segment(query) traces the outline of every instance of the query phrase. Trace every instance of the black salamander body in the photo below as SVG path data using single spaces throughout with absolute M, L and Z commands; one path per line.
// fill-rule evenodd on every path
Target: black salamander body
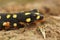
M 42 20 L 43 19 L 43 15 L 42 14 L 41 15 L 39 11 L 38 13 L 38 11 L 34 9 L 34 10 L 23 12 L 18 13 L 10 14 L 5 13 L 5 14 L 0 13 L 0 29 L 11 29 L 12 27 L 12 29 L 16 27 L 19 28 L 23 27 L 25 25 L 21 25 L 20 22 L 25 23 L 31 23 L 38 20 Z

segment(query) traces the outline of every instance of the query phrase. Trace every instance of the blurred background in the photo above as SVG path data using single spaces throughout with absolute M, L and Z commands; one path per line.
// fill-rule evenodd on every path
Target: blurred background
M 46 13 L 52 15 L 59 15 L 60 11 L 60 0 L 0 0 L 0 8 L 2 13 L 2 11 L 5 12 L 11 12 L 9 13 L 15 12 L 19 12 L 25 10 L 23 11 L 34 9 L 39 9 L 41 12 Z
M 29 10 L 36 9 L 39 10 L 45 16 L 45 23 L 43 25 L 40 25 L 40 26 L 46 27 L 45 30 L 46 31 L 46 40 L 60 40 L 60 0 L 0 0 L 0 13 L 17 13 L 17 12 L 21 12 L 21 11 L 29 11 Z M 44 40 L 44 38 L 42 37 L 42 34 L 37 32 L 36 32 L 36 30 L 35 30 L 36 28 L 28 29 L 26 28 L 26 31 L 25 32 L 22 32 L 24 30 L 24 28 L 21 29 L 21 28 L 17 30 L 9 30 L 9 31 L 4 31 L 4 30 L 2 30 L 0 31 L 0 40 Z M 46 26 L 47 26 L 47 27 Z M 33 29 L 33 30 L 32 30 Z

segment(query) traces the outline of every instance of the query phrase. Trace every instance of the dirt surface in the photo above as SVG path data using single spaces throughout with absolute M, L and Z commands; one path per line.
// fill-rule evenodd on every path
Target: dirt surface
M 43 1 L 37 0 L 41 2 L 33 2 L 33 3 L 30 3 L 30 2 L 25 4 L 24 3 L 20 4 L 15 1 L 12 1 L 12 2 L 8 2 L 2 5 L 2 6 L 0 7 L 0 11 L 1 13 L 6 13 L 7 11 L 8 13 L 19 12 L 21 11 L 31 10 L 31 9 L 37 8 L 38 10 L 41 11 L 45 17 L 45 21 L 43 25 L 40 25 L 41 26 L 47 27 L 45 28 L 45 31 L 46 31 L 46 39 L 43 38 L 43 36 L 42 36 L 43 35 L 36 30 L 36 26 L 33 27 L 33 26 L 31 27 L 29 26 L 28 28 L 21 28 L 17 30 L 9 30 L 9 31 L 2 30 L 0 31 L 0 40 L 60 40 L 60 0 L 43 0 Z M 26 30 L 24 31 L 24 29 Z M 29 29 L 28 29 L 29 28 Z

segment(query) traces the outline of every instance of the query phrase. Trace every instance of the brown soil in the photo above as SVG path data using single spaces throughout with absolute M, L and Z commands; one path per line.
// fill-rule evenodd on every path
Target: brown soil
M 45 1 L 44 0 L 40 2 L 34 2 L 34 3 L 19 4 L 15 2 L 10 2 L 10 3 L 8 3 L 1 6 L 0 8 L 0 11 L 1 13 L 6 13 L 7 11 L 8 13 L 13 13 L 14 12 L 26 11 L 26 10 L 30 10 L 35 8 L 37 8 L 39 11 L 41 11 L 41 13 L 43 13 L 44 16 L 45 16 L 45 23 L 42 25 L 41 26 L 47 27 L 45 29 L 46 30 L 46 39 L 43 38 L 42 34 L 38 32 L 35 28 L 36 28 L 36 26 L 34 27 L 32 26 L 31 28 L 30 26 L 28 28 L 21 28 L 16 30 L 9 30 L 9 31 L 4 31 L 4 30 L 2 30 L 0 31 L 0 40 L 60 40 L 60 0 L 46 0 Z M 24 29 L 25 29 L 25 32 Z M 39 0 L 38 0 L 39 1 Z M 29 29 L 28 29 L 29 28 Z

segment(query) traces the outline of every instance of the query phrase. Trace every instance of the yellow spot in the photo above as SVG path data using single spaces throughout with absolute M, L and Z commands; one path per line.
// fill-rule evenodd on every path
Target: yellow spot
M 8 15 L 5 17 L 10 18 L 11 15 Z
M 34 13 L 38 15 L 41 13 Z
M 0 18 L 1 20 L 1 15 Z
M 28 15 L 32 13 L 30 13 L 25 13 L 25 15 Z
M 16 27 L 17 25 L 17 23 L 14 23 L 13 26 Z
M 3 25 L 4 27 L 6 24 L 6 22 L 4 22 Z
M 40 16 L 37 16 L 36 19 L 40 19 Z
M 17 18 L 17 15 L 15 14 L 14 13 L 13 18 Z
M 31 22 L 31 18 L 27 18 L 26 21 L 27 22 Z

